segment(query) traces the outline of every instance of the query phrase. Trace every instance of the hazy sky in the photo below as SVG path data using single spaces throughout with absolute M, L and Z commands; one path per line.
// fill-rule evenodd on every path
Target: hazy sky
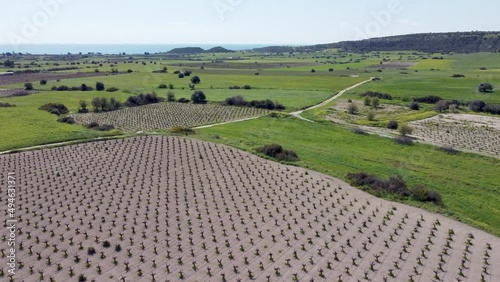
M 485 30 L 500 30 L 500 19 L 494 15 L 500 8 L 500 1 L 484 0 L 350 0 L 339 1 L 329 0 L 206 0 L 176 1 L 164 0 L 121 1 L 115 0 L 0 0 L 2 15 L 0 19 L 0 44 L 39 43 L 83 43 L 94 44 L 98 43 L 165 44 L 242 44 L 246 43 L 263 44 L 306 44 L 325 43 L 381 36 L 425 32 Z

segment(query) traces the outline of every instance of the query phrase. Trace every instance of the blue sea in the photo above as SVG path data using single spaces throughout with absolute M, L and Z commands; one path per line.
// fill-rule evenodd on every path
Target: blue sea
M 128 54 L 143 54 L 146 52 L 153 53 L 166 52 L 175 48 L 190 47 L 200 47 L 206 50 L 214 47 L 221 46 L 227 49 L 236 51 L 241 50 L 247 50 L 255 48 L 265 47 L 270 45 L 254 44 L 218 44 L 209 45 L 211 44 L 152 44 L 146 45 L 124 44 L 41 44 L 12 45 L 7 44 L 3 45 L 0 45 L 0 54 L 8 52 L 38 54 L 57 55 L 70 53 L 75 54 L 81 53 L 84 54 L 92 53 L 113 54 L 125 53 Z

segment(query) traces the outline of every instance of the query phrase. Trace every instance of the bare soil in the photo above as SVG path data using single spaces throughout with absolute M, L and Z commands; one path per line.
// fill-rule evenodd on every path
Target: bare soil
M 417 64 L 417 62 L 400 62 L 390 61 L 386 61 L 381 64 L 370 66 L 373 68 L 394 68 L 399 69 L 411 67 Z
M 56 80 L 77 78 L 90 77 L 94 77 L 110 75 L 107 73 L 100 73 L 90 72 L 72 73 L 50 72 L 44 72 L 41 73 L 16 74 L 11 76 L 0 76 L 0 85 L 5 85 L 21 83 L 28 82 L 37 82 L 43 79 L 48 80 Z
M 450 219 L 418 209 L 376 198 L 334 178 L 301 168 L 283 165 L 222 145 L 173 137 L 149 136 L 89 143 L 0 156 L 0 170 L 17 172 L 18 259 L 23 264 L 11 281 L 77 281 L 78 275 L 83 275 L 90 281 L 373 281 L 500 281 L 500 239 Z M 7 228 L 1 228 L 2 245 L 6 246 Z M 6 188 L 6 177 L 1 177 L 0 184 Z M 89 247 L 95 248 L 96 254 L 88 254 Z M 6 213 L 1 213 L 0 220 L 6 221 Z M 105 241 L 111 243 L 109 249 L 103 245 Z M 7 276 L 5 262 L 1 268 Z M 114 250 L 120 244 L 121 251 Z

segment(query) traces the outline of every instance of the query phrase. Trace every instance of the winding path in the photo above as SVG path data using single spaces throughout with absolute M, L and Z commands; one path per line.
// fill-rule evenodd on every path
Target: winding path
M 372 81 L 374 79 L 373 77 L 368 80 L 364 81 L 340 91 L 339 93 L 325 101 L 321 103 L 303 110 L 298 111 L 290 113 L 290 115 L 309 122 L 314 122 L 301 116 L 302 113 L 306 111 L 312 110 L 326 105 L 339 98 L 347 92 L 356 88 L 362 85 Z

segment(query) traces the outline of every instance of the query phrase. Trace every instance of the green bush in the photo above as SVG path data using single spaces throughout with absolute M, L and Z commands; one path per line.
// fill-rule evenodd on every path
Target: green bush
M 69 113 L 69 111 L 67 107 L 65 105 L 57 103 L 49 103 L 40 107 L 39 110 L 43 110 L 56 115 L 63 115 Z
M 299 159 L 297 155 L 294 151 L 288 150 L 283 149 L 281 145 L 275 144 L 270 144 L 256 149 L 257 153 L 261 153 L 270 157 L 274 158 L 279 161 L 285 161 L 292 162 L 299 161 Z

